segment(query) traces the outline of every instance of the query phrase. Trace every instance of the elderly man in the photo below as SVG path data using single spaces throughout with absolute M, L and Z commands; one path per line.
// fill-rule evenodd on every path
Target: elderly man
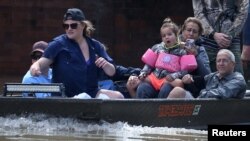
M 235 62 L 235 58 L 234 54 L 230 51 L 226 49 L 221 49 L 218 53 L 216 59 L 216 64 L 217 72 L 211 73 L 205 76 L 205 77 L 202 82 L 206 83 L 205 85 L 205 89 L 201 90 L 200 94 L 199 94 L 198 98 L 213 98 L 222 99 L 235 98 L 239 99 L 244 97 L 246 90 L 246 83 L 242 74 L 238 72 L 234 72 Z M 190 92 L 183 89 L 184 88 L 176 87 L 170 93 L 167 99 L 172 98 L 194 98 Z M 192 81 L 199 81 L 197 80 L 192 80 L 192 76 L 189 76 L 184 79 L 190 79 L 190 83 Z

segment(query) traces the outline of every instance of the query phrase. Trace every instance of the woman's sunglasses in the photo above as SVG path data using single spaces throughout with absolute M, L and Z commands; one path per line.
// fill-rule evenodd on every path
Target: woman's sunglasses
M 36 53 L 38 52 L 35 53 L 31 55 L 31 59 L 36 60 L 40 59 L 41 58 L 43 54 L 41 53 Z
M 63 27 L 65 30 L 69 29 L 69 27 L 72 29 L 77 29 L 78 25 L 78 23 L 66 24 L 64 22 Z

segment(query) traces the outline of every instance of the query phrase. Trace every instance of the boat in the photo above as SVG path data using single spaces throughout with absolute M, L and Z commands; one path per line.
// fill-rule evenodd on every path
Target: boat
M 203 129 L 207 129 L 208 125 L 235 125 L 250 124 L 250 97 L 247 96 L 243 99 L 229 99 L 225 100 L 209 99 L 174 99 L 170 100 L 164 99 L 119 99 L 115 100 L 107 99 L 80 99 L 60 97 L 41 98 L 12 96 L 4 95 L 0 97 L 0 116 L 5 116 L 12 115 L 23 116 L 31 114 L 45 114 L 57 117 L 66 117 L 75 118 L 88 121 L 101 121 L 101 120 L 112 123 L 120 121 L 133 125 L 156 127 L 171 127 L 182 128 Z

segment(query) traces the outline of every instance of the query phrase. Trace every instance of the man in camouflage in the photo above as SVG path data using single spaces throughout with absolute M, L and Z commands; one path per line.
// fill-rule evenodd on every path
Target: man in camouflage
M 231 50 L 234 54 L 236 58 L 236 62 L 235 71 L 243 73 L 242 65 L 240 58 L 241 53 L 240 40 L 240 33 L 242 30 L 247 17 L 248 11 L 249 0 L 192 0 L 193 4 L 194 16 L 199 19 L 200 19 L 203 25 L 205 33 L 203 37 L 204 41 L 204 45 L 208 54 L 212 71 L 216 71 L 216 55 L 219 50 L 225 48 Z

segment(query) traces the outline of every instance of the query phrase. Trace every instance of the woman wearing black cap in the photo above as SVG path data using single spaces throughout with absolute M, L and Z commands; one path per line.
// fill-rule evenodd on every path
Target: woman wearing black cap
M 89 35 L 93 30 L 92 26 L 88 21 L 87 23 L 83 12 L 79 9 L 75 8 L 71 8 L 67 10 L 64 16 L 63 23 L 63 27 L 65 30 L 66 34 L 61 35 L 53 39 L 53 41 L 49 43 L 48 49 L 44 52 L 44 56 L 31 66 L 30 70 L 33 75 L 38 75 L 42 73 L 47 68 L 51 65 L 53 69 L 53 77 L 52 81 L 55 83 L 64 83 L 67 97 L 72 97 L 81 93 L 87 93 L 93 98 L 105 97 L 106 98 L 123 98 L 123 95 L 119 91 L 103 90 L 98 88 L 98 73 L 103 70 L 107 75 L 111 76 L 115 74 L 115 68 L 113 64 L 112 65 L 113 60 L 109 57 L 104 48 L 103 44 L 96 40 L 89 37 Z

